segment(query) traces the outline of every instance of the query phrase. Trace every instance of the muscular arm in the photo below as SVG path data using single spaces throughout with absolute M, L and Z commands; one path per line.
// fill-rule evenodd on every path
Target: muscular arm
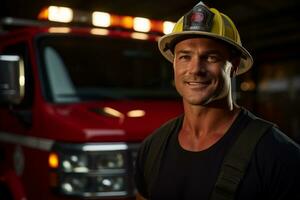
M 146 199 L 142 196 L 142 195 L 137 192 L 136 196 L 136 200 L 148 200 Z

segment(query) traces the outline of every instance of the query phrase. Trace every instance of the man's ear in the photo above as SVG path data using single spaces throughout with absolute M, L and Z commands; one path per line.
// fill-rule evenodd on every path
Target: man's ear
M 230 76 L 233 77 L 236 75 L 241 61 L 241 58 L 239 57 L 235 57 L 231 59 L 232 66 Z

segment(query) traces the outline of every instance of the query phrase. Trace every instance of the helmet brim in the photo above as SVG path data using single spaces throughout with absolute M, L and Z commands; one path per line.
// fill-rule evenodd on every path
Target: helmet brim
M 232 46 L 236 49 L 241 53 L 241 60 L 240 64 L 238 68 L 237 75 L 243 74 L 249 70 L 253 64 L 253 59 L 251 55 L 245 48 L 240 45 L 239 45 L 230 39 L 210 32 L 198 31 L 186 31 L 184 32 L 177 32 L 168 34 L 161 37 L 158 42 L 158 46 L 160 51 L 164 57 L 172 63 L 173 63 L 174 58 L 173 50 L 169 48 L 171 43 L 175 40 L 181 37 L 184 38 L 184 36 L 188 36 L 188 38 L 195 37 L 193 38 L 202 37 L 207 37 L 223 41 Z

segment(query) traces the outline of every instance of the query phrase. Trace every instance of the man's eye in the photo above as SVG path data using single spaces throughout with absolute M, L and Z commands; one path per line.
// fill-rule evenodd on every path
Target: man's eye
M 178 59 L 183 60 L 187 60 L 191 57 L 188 55 L 182 55 L 178 57 L 180 58 Z
M 214 63 L 218 61 L 219 59 L 219 57 L 218 56 L 210 55 L 212 56 L 207 56 L 207 61 L 211 63 Z

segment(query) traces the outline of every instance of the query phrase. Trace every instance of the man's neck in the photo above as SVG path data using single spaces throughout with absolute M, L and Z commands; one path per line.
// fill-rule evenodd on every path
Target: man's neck
M 233 123 L 237 116 L 240 110 L 238 106 L 234 105 L 232 109 L 222 106 L 200 106 L 188 105 L 184 104 L 185 114 L 183 124 L 179 134 L 179 141 L 183 147 L 189 150 L 201 150 L 205 149 L 209 147 L 218 141 L 227 131 Z

